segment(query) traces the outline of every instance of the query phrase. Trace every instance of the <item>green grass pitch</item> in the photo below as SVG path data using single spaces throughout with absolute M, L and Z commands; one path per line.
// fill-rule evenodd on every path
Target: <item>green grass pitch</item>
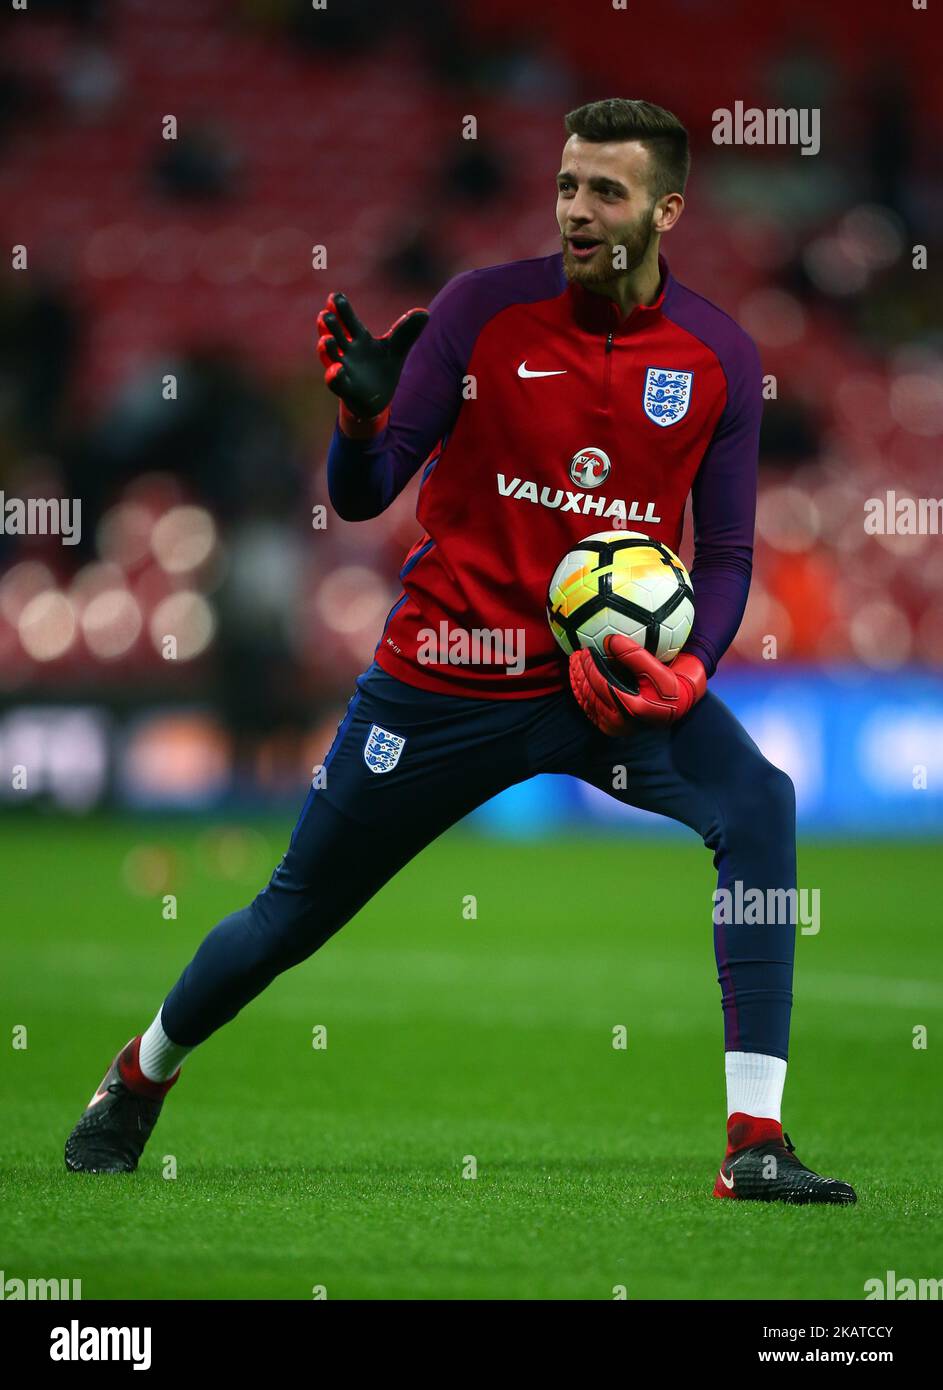
M 4 821 L 0 1083 L 4 1099 L 0 1264 L 7 1277 L 81 1277 L 83 1298 L 309 1298 L 322 1286 L 330 1299 L 611 1299 L 621 1285 L 629 1298 L 862 1298 L 868 1277 L 941 1277 L 938 1231 L 943 1180 L 943 1002 L 939 849 L 920 844 L 801 845 L 801 883 L 821 889 L 821 932 L 798 938 L 796 1002 L 784 1121 L 804 1162 L 858 1186 L 856 1209 L 809 1209 L 720 1202 L 709 1197 L 724 1144 L 722 1025 L 709 922 L 713 868 L 698 841 L 632 836 L 509 845 L 456 830 L 428 849 L 317 955 L 276 983 L 188 1061 L 135 1176 L 77 1176 L 63 1170 L 62 1143 L 117 1048 L 143 1027 L 211 924 L 250 898 L 283 850 L 287 826 L 258 823 L 249 835 L 212 835 L 200 823 L 34 820 Z M 163 893 L 177 894 L 177 920 L 162 919 Z M 629 1031 L 624 1051 L 611 1045 L 619 1024 Z M 327 1028 L 327 1048 L 311 1047 L 317 1026 Z M 12 1046 L 17 1026 L 27 1028 L 27 1048 Z M 465 916 L 467 895 L 477 897 L 477 919 Z M 925 1049 L 912 1045 L 918 1028 L 928 1029 Z

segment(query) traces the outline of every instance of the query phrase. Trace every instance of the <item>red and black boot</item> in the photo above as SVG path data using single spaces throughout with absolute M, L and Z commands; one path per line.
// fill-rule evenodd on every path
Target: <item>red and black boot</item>
M 728 1147 L 720 1168 L 713 1192 L 714 1197 L 759 1201 L 781 1201 L 796 1204 L 853 1204 L 858 1200 L 855 1191 L 848 1183 L 818 1175 L 801 1163 L 788 1136 L 777 1121 L 735 1113 L 728 1118 Z
M 158 1119 L 164 1098 L 179 1077 L 179 1071 L 167 1082 L 155 1082 L 144 1076 L 139 1065 L 140 1036 L 133 1039 L 119 1052 L 67 1140 L 65 1148 L 65 1164 L 68 1170 L 76 1172 L 133 1172 L 137 1167 L 141 1153 Z

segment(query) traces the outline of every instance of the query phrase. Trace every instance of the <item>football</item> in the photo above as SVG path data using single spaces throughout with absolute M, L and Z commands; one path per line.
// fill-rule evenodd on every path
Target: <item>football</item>
M 548 620 L 558 643 L 568 655 L 579 648 L 593 648 L 603 657 L 605 637 L 620 634 L 632 638 L 667 664 L 677 656 L 690 634 L 694 615 L 694 596 L 690 576 L 678 556 L 666 545 L 640 532 L 618 531 L 592 534 L 567 554 L 559 564 L 549 585 Z

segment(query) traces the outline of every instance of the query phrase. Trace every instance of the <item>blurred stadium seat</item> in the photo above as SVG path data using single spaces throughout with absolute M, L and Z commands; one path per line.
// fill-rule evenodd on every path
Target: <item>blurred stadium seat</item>
M 289 6 L 209 0 L 128 0 L 4 19 L 0 152 L 0 220 L 6 244 L 29 246 L 29 273 L 8 270 L 0 281 L 0 381 L 3 389 L 0 485 L 8 494 L 82 496 L 84 542 L 71 550 L 50 537 L 0 537 L 0 703 L 67 699 L 130 708 L 145 698 L 201 701 L 250 744 L 292 728 L 300 742 L 341 708 L 353 675 L 368 663 L 405 548 L 414 538 L 414 484 L 386 515 L 366 525 L 311 530 L 311 508 L 327 501 L 323 468 L 336 404 L 319 382 L 313 321 L 328 289 L 344 287 L 371 328 L 380 329 L 461 269 L 555 251 L 552 187 L 565 110 L 599 94 L 644 94 L 676 110 L 691 128 L 695 158 L 689 208 L 667 251 L 676 275 L 722 304 L 754 335 L 773 383 L 765 417 L 754 589 L 744 625 L 725 666 L 763 663 L 773 633 L 779 662 L 943 667 L 942 549 L 934 536 L 865 536 L 861 511 L 865 497 L 938 495 L 943 382 L 939 327 L 939 247 L 924 272 L 911 269 L 911 248 L 940 226 L 940 191 L 930 175 L 943 121 L 936 62 L 917 25 L 892 24 L 885 6 L 862 4 L 854 31 L 827 10 L 793 24 L 794 6 L 735 0 L 719 28 L 711 4 L 689 0 L 677 48 L 657 4 L 610 16 L 611 43 L 570 4 L 490 1 L 396 7 L 375 48 L 338 51 L 346 33 L 296 26 Z M 727 90 L 761 106 L 820 92 L 828 132 L 818 161 L 749 148 L 719 155 L 709 138 L 719 70 Z M 489 159 L 478 194 L 458 196 L 461 120 L 474 112 Z M 182 604 L 192 639 L 172 671 L 160 653 L 161 613 Z M 266 571 L 279 575 L 280 619 L 248 602 L 236 574 Z M 183 428 L 150 419 L 166 372 L 178 374 Z M 887 55 L 907 71 L 906 90 L 879 76 Z M 172 114 L 189 146 L 161 141 L 161 121 Z M 202 363 L 199 399 L 187 398 L 194 363 Z M 327 247 L 327 269 L 311 269 L 314 246 Z M 728 44 L 739 17 L 745 42 Z

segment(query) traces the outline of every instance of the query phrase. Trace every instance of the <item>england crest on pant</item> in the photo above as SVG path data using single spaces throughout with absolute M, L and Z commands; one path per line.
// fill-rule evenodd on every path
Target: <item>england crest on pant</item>
M 689 372 L 650 367 L 647 370 L 643 392 L 643 405 L 646 415 L 655 423 L 661 426 L 669 426 L 681 420 L 688 410 L 691 395 L 693 372 Z
M 370 771 L 376 774 L 388 773 L 396 767 L 406 741 L 406 737 L 394 734 L 374 724 L 367 737 L 363 751 L 364 760 Z

